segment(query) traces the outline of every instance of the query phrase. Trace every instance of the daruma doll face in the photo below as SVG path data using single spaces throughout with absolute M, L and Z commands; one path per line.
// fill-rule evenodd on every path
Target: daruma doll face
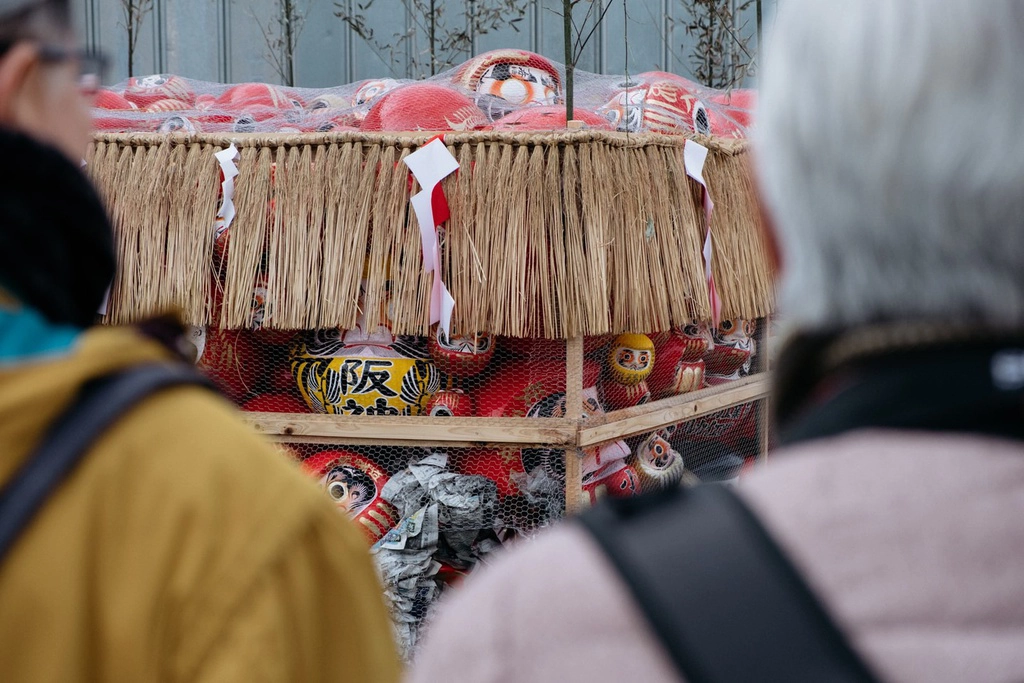
M 469 336 L 453 334 L 448 336 L 438 325 L 428 339 L 428 351 L 437 368 L 448 375 L 459 378 L 470 377 L 479 374 L 493 358 L 495 351 L 495 345 L 492 336 L 485 333 Z
M 480 78 L 476 89 L 477 93 L 499 97 L 511 103 L 520 105 L 535 104 L 551 105 L 555 103 L 557 98 L 557 83 L 551 74 L 539 68 L 524 65 L 502 62 L 489 67 Z
M 316 478 L 325 492 L 339 510 L 353 519 L 373 543 L 385 535 L 398 521 L 398 511 L 379 495 L 388 479 L 386 471 L 367 457 L 354 452 L 339 449 L 322 451 L 311 456 L 302 462 L 301 467 L 308 474 Z
M 608 368 L 612 379 L 621 384 L 630 386 L 638 384 L 649 376 L 654 367 L 655 351 L 654 344 L 646 335 L 636 334 L 624 334 L 618 336 L 612 344 L 608 360 Z
M 560 100 L 561 86 L 558 71 L 552 63 L 541 55 L 527 51 L 514 49 L 501 49 L 487 52 L 472 58 L 460 67 L 453 79 L 456 84 L 475 94 L 495 97 L 514 105 L 554 105 Z

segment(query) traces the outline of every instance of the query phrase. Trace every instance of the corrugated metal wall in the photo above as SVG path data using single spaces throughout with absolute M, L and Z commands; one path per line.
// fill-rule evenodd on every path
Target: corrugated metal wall
M 261 81 L 278 83 L 282 80 L 266 57 L 268 50 L 259 25 L 268 26 L 283 0 L 153 0 L 153 9 L 146 17 L 136 46 L 135 75 L 169 72 L 203 80 L 227 82 Z M 689 13 L 687 0 L 625 0 L 625 11 L 618 0 L 594 34 L 577 68 L 600 73 L 624 73 L 627 67 L 631 74 L 654 69 L 689 75 L 693 40 L 682 28 Z M 340 9 L 354 10 L 366 0 L 293 0 L 308 16 L 298 39 L 295 62 L 295 86 L 324 87 L 374 77 L 416 77 L 409 55 L 390 66 L 335 14 Z M 500 47 L 516 47 L 538 52 L 556 61 L 562 61 L 561 0 L 528 0 L 528 11 L 517 32 L 510 27 L 473 37 L 474 53 Z M 122 0 L 71 0 L 86 46 L 101 49 L 115 60 L 108 82 L 116 82 L 128 77 L 128 49 Z M 362 13 L 379 38 L 410 32 L 412 36 L 407 52 L 413 54 L 427 41 L 401 0 L 376 0 Z M 756 23 L 755 2 L 738 16 L 737 24 L 752 33 Z M 473 0 L 438 0 L 447 7 L 449 20 Z M 774 10 L 776 0 L 762 0 L 765 26 Z M 756 50 L 756 36 L 749 44 Z

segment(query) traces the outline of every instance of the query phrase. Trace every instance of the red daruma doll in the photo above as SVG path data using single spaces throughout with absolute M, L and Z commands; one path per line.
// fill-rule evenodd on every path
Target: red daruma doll
M 678 77 L 658 72 L 640 74 L 636 83 L 623 83 L 610 101 L 597 111 L 620 131 L 631 132 L 649 131 L 663 133 L 676 133 L 693 132 L 706 135 L 711 132 L 707 111 L 688 82 Z
M 561 85 L 558 71 L 550 61 L 538 54 L 516 49 L 500 49 L 484 53 L 469 60 L 459 67 L 453 79 L 454 83 L 480 95 L 488 95 L 502 99 L 514 105 L 552 105 L 559 101 L 561 94 Z
M 385 470 L 369 459 L 359 454 L 344 450 L 325 450 L 311 456 L 302 462 L 302 469 L 308 474 L 318 479 L 321 486 L 340 511 L 345 513 L 359 525 L 372 544 L 384 536 L 398 522 L 398 511 L 381 497 L 381 490 L 389 478 Z

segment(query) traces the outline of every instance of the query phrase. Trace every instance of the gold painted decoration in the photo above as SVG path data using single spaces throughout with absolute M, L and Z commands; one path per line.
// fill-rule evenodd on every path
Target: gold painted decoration
M 369 415 L 425 415 L 430 398 L 441 387 L 439 374 L 422 346 L 407 338 L 393 337 L 383 324 L 368 334 L 361 325 L 349 331 L 324 330 L 311 333 L 292 347 L 292 369 L 300 393 L 312 411 L 330 414 Z

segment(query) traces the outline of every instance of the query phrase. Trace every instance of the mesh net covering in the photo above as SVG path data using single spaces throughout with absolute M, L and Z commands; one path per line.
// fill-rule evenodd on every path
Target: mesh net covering
M 252 413 L 328 413 L 365 421 L 367 416 L 431 416 L 440 424 L 449 417 L 502 418 L 509 424 L 530 418 L 554 422 L 567 417 L 567 395 L 580 400 L 582 424 L 612 425 L 617 417 L 639 414 L 707 387 L 728 386 L 757 372 L 757 321 L 729 320 L 716 329 L 696 323 L 666 333 L 610 335 L 584 338 L 582 386 L 570 391 L 566 341 L 480 335 L 473 339 L 435 333 L 429 338 L 393 336 L 385 324 L 348 330 L 283 331 L 192 328 L 198 364 L 243 410 Z M 280 445 L 360 528 L 373 550 L 401 646 L 410 657 L 438 596 L 499 549 L 565 516 L 567 491 L 587 505 L 605 496 L 631 496 L 662 487 L 736 479 L 761 453 L 761 403 L 753 400 L 644 433 L 630 434 L 581 448 L 564 444 L 484 444 L 468 447 L 439 447 L 423 436 L 423 445 L 368 445 L 366 439 L 349 444 L 341 437 L 327 444 L 295 435 Z M 570 477 L 566 457 L 577 461 Z
M 93 118 L 101 134 L 86 160 L 114 215 L 120 265 L 106 321 L 123 323 L 177 305 L 190 323 L 197 364 L 267 433 L 280 435 L 284 448 L 368 537 L 391 607 L 399 641 L 408 657 L 439 594 L 500 548 L 605 495 L 628 496 L 659 487 L 734 479 L 760 452 L 760 405 L 748 396 L 687 421 L 616 432 L 617 421 L 649 413 L 707 387 L 741 385 L 755 369 L 757 321 L 768 312 L 772 289 L 766 259 L 756 238 L 756 208 L 742 158 L 745 138 L 755 97 L 751 91 L 716 92 L 666 72 L 607 77 L 576 71 L 573 118 L 588 130 L 565 134 L 564 67 L 527 51 L 497 49 L 426 81 L 375 80 L 318 90 L 259 84 L 220 85 L 163 74 L 130 80 L 99 94 Z M 452 215 L 439 231 L 441 268 L 457 302 L 451 335 L 430 324 L 420 240 L 408 207 L 415 185 L 401 161 L 438 130 L 461 169 L 443 182 Z M 695 136 L 711 148 L 706 172 L 716 200 L 713 266 L 727 319 L 715 329 L 696 321 L 711 318 L 701 252 L 705 232 L 699 188 L 686 179 L 681 146 Z M 214 154 L 237 142 L 236 221 L 213 220 L 227 200 Z M 577 437 L 588 424 L 611 430 L 581 449 Z M 529 424 L 530 438 L 501 438 Z M 401 440 L 381 433 L 412 425 Z M 314 422 L 325 432 L 286 429 Z
M 95 122 L 99 130 L 109 132 L 315 132 L 357 130 L 372 131 L 555 130 L 567 126 L 564 104 L 565 67 L 539 55 L 514 48 L 485 52 L 450 70 L 426 80 L 375 79 L 324 89 L 293 88 L 259 83 L 224 85 L 163 74 L 132 78 L 102 92 L 96 101 Z M 748 90 L 718 91 L 705 88 L 680 76 L 664 72 L 646 72 L 634 76 L 598 75 L 576 70 L 574 78 L 574 118 L 590 128 L 633 132 L 690 133 L 728 137 L 744 137 L 754 105 L 754 93 Z
M 447 448 L 331 446 L 293 443 L 279 445 L 301 462 L 303 470 L 318 481 L 341 512 L 350 515 L 368 540 L 392 615 L 397 639 L 407 656 L 412 653 L 424 622 L 442 591 L 459 580 L 501 548 L 564 516 L 564 487 L 564 451 L 536 449 L 524 457 L 536 469 L 529 475 L 523 472 L 519 451 Z

